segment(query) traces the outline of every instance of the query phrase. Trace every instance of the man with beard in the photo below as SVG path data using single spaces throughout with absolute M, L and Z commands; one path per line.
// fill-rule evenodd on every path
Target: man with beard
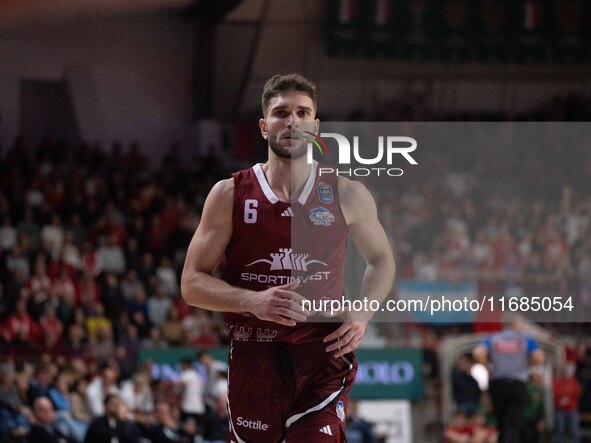
M 266 82 L 262 96 L 263 117 L 258 121 L 261 134 L 268 143 L 268 161 L 239 172 L 215 185 L 206 200 L 201 221 L 189 247 L 182 277 L 182 295 L 189 305 L 225 313 L 225 328 L 232 340 L 229 361 L 228 409 L 231 442 L 345 442 L 345 412 L 349 390 L 355 378 L 357 364 L 354 352 L 364 336 L 371 313 L 355 318 L 348 312 L 331 321 L 319 321 L 317 316 L 305 309 L 304 300 L 340 300 L 343 295 L 347 235 L 349 235 L 367 262 L 360 295 L 370 300 L 382 301 L 389 293 L 394 277 L 394 261 L 385 232 L 378 220 L 375 201 L 362 183 L 331 175 L 320 175 L 317 162 L 307 162 L 304 132 L 318 134 L 316 85 L 297 74 L 274 76 Z M 225 282 L 212 276 L 224 256 L 227 264 Z

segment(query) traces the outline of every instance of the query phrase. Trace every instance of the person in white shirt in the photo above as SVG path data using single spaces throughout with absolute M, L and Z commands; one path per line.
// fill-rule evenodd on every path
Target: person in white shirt
M 119 390 L 116 383 L 117 377 L 117 371 L 108 362 L 104 362 L 99 365 L 99 375 L 93 379 L 91 383 L 88 385 L 86 393 L 86 401 L 92 417 L 97 417 L 102 416 L 105 412 L 104 406 L 105 400 L 108 394 L 119 395 Z
M 182 390 L 181 409 L 181 419 L 183 422 L 189 418 L 193 418 L 197 422 L 198 426 L 202 424 L 205 412 L 204 395 L 204 383 L 199 374 L 193 366 L 193 360 L 186 358 L 181 361 L 181 371 L 179 384 Z

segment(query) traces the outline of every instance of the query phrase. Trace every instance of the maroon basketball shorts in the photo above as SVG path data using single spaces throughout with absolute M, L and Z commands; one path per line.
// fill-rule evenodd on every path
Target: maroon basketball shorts
M 354 353 L 335 359 L 325 351 L 327 345 L 323 343 L 308 345 L 293 345 L 277 343 L 257 343 L 233 341 L 229 358 L 229 398 L 230 442 L 239 443 L 305 443 L 345 442 L 345 416 L 348 394 L 357 372 L 357 362 Z

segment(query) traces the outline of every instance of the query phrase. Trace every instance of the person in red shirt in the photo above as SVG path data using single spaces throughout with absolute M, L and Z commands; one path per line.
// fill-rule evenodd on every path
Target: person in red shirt
M 574 375 L 575 369 L 574 364 L 569 363 L 559 370 L 559 375 L 553 381 L 553 391 L 555 411 L 555 418 L 554 441 L 558 443 L 564 441 L 567 434 L 570 434 L 572 443 L 580 443 L 579 430 L 579 419 L 578 404 L 581 393 L 581 387 Z
M 464 413 L 460 411 L 456 411 L 453 416 L 451 421 L 444 431 L 444 443 L 470 443 L 472 436 L 472 431 L 469 425 L 468 420 Z
M 7 343 L 16 343 L 25 344 L 30 343 L 36 339 L 38 335 L 38 326 L 27 311 L 27 302 L 26 298 L 20 298 L 15 305 L 15 312 L 7 318 L 4 327 L 4 338 Z

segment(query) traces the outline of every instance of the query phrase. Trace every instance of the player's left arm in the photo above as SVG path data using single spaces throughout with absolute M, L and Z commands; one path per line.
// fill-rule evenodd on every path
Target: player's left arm
M 395 264 L 393 254 L 385 231 L 378 219 L 376 204 L 371 194 L 362 183 L 340 177 L 338 183 L 339 195 L 343 214 L 347 223 L 350 236 L 366 262 L 366 268 L 363 276 L 360 297 L 369 301 L 376 300 L 380 303 L 388 296 L 394 280 L 395 272 Z M 362 312 L 350 317 L 333 333 L 324 338 L 324 342 L 333 342 L 327 347 L 326 352 L 334 352 L 333 357 L 339 357 L 356 349 L 364 337 L 368 322 L 373 317 L 373 312 Z

